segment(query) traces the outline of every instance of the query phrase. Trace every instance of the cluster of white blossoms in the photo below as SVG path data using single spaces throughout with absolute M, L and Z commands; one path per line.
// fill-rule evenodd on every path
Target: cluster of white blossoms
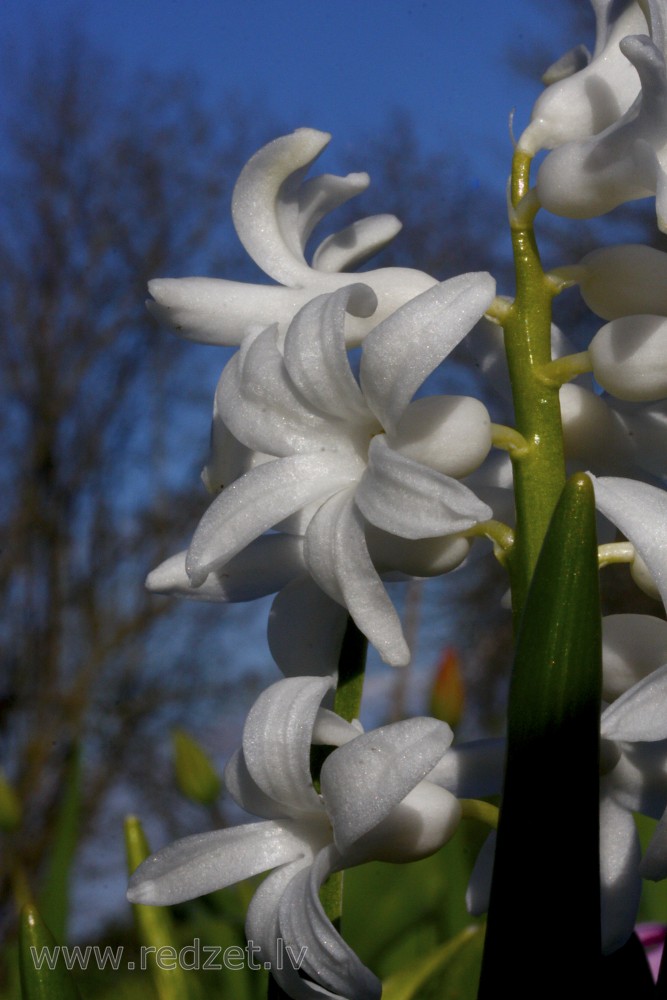
M 495 282 L 488 273 L 468 273 L 441 283 L 417 270 L 386 268 L 348 274 L 394 236 L 400 226 L 392 215 L 367 218 L 323 240 L 308 263 L 303 253 L 314 227 L 332 210 L 368 186 L 366 174 L 305 176 L 329 136 L 303 128 L 260 149 L 241 173 L 233 198 L 234 225 L 249 255 L 277 285 L 254 285 L 209 278 L 158 279 L 150 283 L 150 312 L 188 338 L 239 348 L 222 372 L 215 398 L 211 451 L 202 479 L 213 497 L 188 547 L 150 573 L 149 589 L 208 601 L 244 601 L 276 593 L 268 629 L 270 649 L 285 677 L 261 695 L 246 720 L 242 747 L 226 767 L 225 786 L 236 802 L 260 821 L 180 840 L 147 860 L 132 877 L 130 899 L 156 905 L 182 901 L 270 870 L 248 909 L 247 934 L 273 964 L 278 938 L 306 956 L 300 969 L 273 967 L 279 985 L 291 998 L 379 998 L 382 986 L 342 940 L 320 902 L 319 889 L 330 874 L 372 859 L 406 862 L 434 853 L 450 838 L 461 818 L 460 798 L 501 793 L 505 745 L 501 739 L 451 746 L 452 730 L 439 721 L 419 717 L 366 733 L 329 710 L 349 618 L 392 666 L 407 664 L 410 652 L 383 580 L 444 574 L 464 563 L 474 535 L 493 534 L 499 520 L 506 520 L 511 481 L 509 451 L 521 461 L 520 434 L 492 424 L 484 403 L 472 397 L 419 394 L 425 381 L 465 338 L 487 378 L 507 383 Z M 604 247 L 549 276 L 561 288 L 577 283 L 588 307 L 605 322 L 583 353 L 571 354 L 565 337 L 554 330 L 551 361 L 541 373 L 560 388 L 565 458 L 587 463 L 609 542 L 601 547 L 601 562 L 626 562 L 640 587 L 667 607 L 667 465 L 667 255 L 648 246 Z M 520 155 L 549 149 L 528 200 L 566 218 L 594 217 L 634 199 L 655 195 L 659 227 L 667 232 L 667 18 L 662 0 L 596 1 L 597 41 L 592 57 L 580 47 L 555 64 L 518 145 Z M 600 796 L 603 947 L 610 952 L 627 941 L 636 917 L 641 877 L 667 877 L 667 625 L 663 617 L 629 614 L 604 618 Z M 479 856 L 469 890 L 470 909 L 481 913 L 488 903 L 493 837 Z M 642 860 L 632 812 L 661 820 Z M 310 772 L 313 743 L 331 749 L 316 783 Z

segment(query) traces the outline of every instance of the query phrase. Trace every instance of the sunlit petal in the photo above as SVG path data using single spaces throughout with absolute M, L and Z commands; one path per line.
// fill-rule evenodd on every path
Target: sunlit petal
M 359 628 L 376 647 L 385 661 L 394 665 L 405 665 L 409 660 L 410 654 L 402 632 L 400 620 L 370 559 L 364 535 L 363 519 L 356 506 L 351 491 L 347 490 L 335 495 L 321 507 L 309 525 L 305 538 L 304 555 L 310 572 L 317 583 L 333 598 L 345 606 Z
M 464 484 L 402 455 L 390 447 L 384 435 L 378 435 L 371 443 L 368 454 L 368 467 L 361 479 L 355 495 L 358 507 L 371 523 L 394 534 L 413 539 L 458 533 L 492 517 L 492 511 Z
M 197 897 L 225 887 L 264 871 L 308 854 L 308 847 L 300 833 L 300 824 L 286 820 L 277 822 L 272 820 L 193 835 L 174 842 L 144 861 L 131 877 L 128 892 L 130 902 L 153 905 L 170 905 Z
M 186 551 L 176 554 L 154 569 L 146 578 L 146 587 L 154 593 L 175 594 L 197 600 L 210 601 L 239 602 L 249 601 L 279 591 L 304 572 L 303 540 L 294 536 L 278 534 L 269 534 L 258 538 L 222 567 L 210 574 L 201 586 L 194 588 L 185 570 Z
M 461 275 L 434 286 L 394 312 L 365 338 L 360 371 L 361 384 L 368 403 L 385 429 L 393 431 L 414 394 L 428 376 L 449 354 L 487 310 L 495 295 L 495 281 L 488 273 L 479 273 Z
M 667 492 L 645 483 L 629 479 L 591 476 L 594 484 L 597 507 L 633 544 L 646 565 L 661 595 L 663 603 L 667 605 Z
M 330 873 L 336 870 L 342 859 L 334 847 L 321 851 L 311 867 L 298 873 L 288 884 L 280 900 L 278 911 L 278 929 L 280 938 L 294 949 L 293 958 L 302 957 L 301 970 L 315 982 L 301 978 L 290 961 L 285 962 L 283 970 L 274 973 L 276 979 L 294 1000 L 321 1000 L 322 996 L 342 1000 L 379 1000 L 382 990 L 380 982 L 362 963 L 337 932 L 326 915 L 319 899 L 319 889 Z
M 285 285 L 303 285 L 309 283 L 312 273 L 304 260 L 300 241 L 298 187 L 306 171 L 330 141 L 330 134 L 303 127 L 271 142 L 258 151 L 246 164 L 235 186 L 232 203 L 232 215 L 237 233 L 248 254 L 273 279 Z
M 327 810 L 332 819 L 335 843 L 344 854 L 353 843 L 384 820 L 389 814 L 430 771 L 444 755 L 451 743 L 453 735 L 449 725 L 434 719 L 413 718 L 366 733 L 341 747 L 328 757 L 321 771 L 321 789 Z M 350 795 L 349 774 L 355 774 L 355 793 Z
M 353 482 L 355 477 L 351 474 L 349 461 L 344 457 L 328 453 L 310 455 L 294 455 L 258 466 L 228 486 L 211 504 L 201 520 L 193 537 L 186 560 L 186 569 L 194 586 L 200 585 L 211 571 L 223 565 L 264 532 L 309 502 L 328 496 Z
M 248 771 L 261 791 L 271 799 L 284 804 L 286 815 L 322 813 L 321 801 L 312 784 L 310 772 L 310 751 L 313 729 L 321 703 L 325 695 L 334 686 L 331 678 L 309 677 L 286 678 L 274 684 L 261 694 L 250 710 L 243 730 L 243 754 Z

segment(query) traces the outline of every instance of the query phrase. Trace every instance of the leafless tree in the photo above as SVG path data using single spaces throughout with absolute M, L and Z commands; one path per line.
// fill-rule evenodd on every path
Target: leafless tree
M 211 357 L 156 330 L 143 307 L 146 282 L 152 276 L 240 267 L 226 220 L 232 184 L 247 153 L 268 136 L 252 133 L 261 114 L 244 115 L 241 101 L 228 102 L 235 112 L 204 112 L 193 80 L 144 77 L 127 82 L 77 35 L 64 46 L 41 50 L 14 87 L 0 234 L 1 369 L 0 510 L 3 540 L 0 564 L 2 674 L 0 678 L 0 752 L 24 807 L 23 826 L 4 855 L 7 866 L 35 873 L 47 852 L 67 760 L 73 745 L 85 745 L 86 817 L 91 821 L 113 783 L 147 774 L 152 761 L 150 733 L 167 718 L 175 723 L 222 678 L 205 665 L 195 674 L 195 660 L 212 660 L 210 645 L 193 643 L 193 631 L 208 609 L 195 609 L 176 629 L 162 620 L 168 603 L 143 594 L 145 572 L 185 539 L 206 500 L 193 489 L 204 454 L 211 393 Z

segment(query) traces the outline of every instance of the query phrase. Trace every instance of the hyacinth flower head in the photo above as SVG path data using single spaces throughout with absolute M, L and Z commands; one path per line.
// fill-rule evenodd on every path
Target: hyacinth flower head
M 375 567 L 426 576 L 451 569 L 464 559 L 469 545 L 459 534 L 491 516 L 491 511 L 460 479 L 484 462 L 491 446 L 491 423 L 483 403 L 468 397 L 413 397 L 420 385 L 484 313 L 494 296 L 495 284 L 487 274 L 469 274 L 438 284 L 404 306 L 369 333 L 363 342 L 359 381 L 354 377 L 345 348 L 346 307 L 353 296 L 374 295 L 366 286 L 353 286 L 314 299 L 298 312 L 283 341 L 275 326 L 249 338 L 223 371 L 216 397 L 217 438 L 223 450 L 239 442 L 254 454 L 254 466 L 223 488 L 200 522 L 187 554 L 174 557 L 148 577 L 151 589 L 196 595 L 202 585 L 207 599 L 228 595 L 228 576 L 238 573 L 249 586 L 251 578 L 240 555 L 247 548 L 259 593 L 266 593 L 266 579 L 279 583 L 274 562 L 263 567 L 257 545 L 271 544 L 273 559 L 299 576 L 308 575 L 329 598 L 339 619 L 344 607 L 387 662 L 398 665 L 408 662 L 409 652 L 398 617 Z M 297 591 L 291 611 L 285 599 L 280 606 L 288 618 L 302 607 L 303 592 Z M 283 527 L 281 535 L 261 537 L 268 528 Z
M 519 139 L 518 148 L 533 155 L 542 148 L 552 149 L 564 143 L 597 134 L 616 122 L 633 105 L 639 91 L 639 80 L 635 69 L 621 51 L 620 42 L 628 35 L 645 34 L 649 27 L 638 0 L 592 0 L 596 21 L 596 41 L 592 55 L 582 46 L 577 46 L 547 70 L 543 78 L 547 86 L 534 105 L 530 123 Z
M 633 813 L 661 819 L 667 807 L 667 718 L 664 712 L 664 700 L 667 693 L 667 663 L 663 662 L 660 667 L 629 688 L 601 712 L 600 721 L 601 752 L 600 771 L 600 875 L 602 942 L 604 954 L 612 953 L 625 943 L 633 931 L 639 906 L 642 876 L 661 880 L 667 873 L 667 815 L 658 829 L 643 861 Z M 451 748 L 429 775 L 429 779 L 460 797 L 496 795 L 502 792 L 502 774 L 505 745 L 503 739 L 491 739 Z M 481 849 L 472 873 L 467 895 L 468 909 L 474 915 L 482 915 L 488 910 L 496 837 L 492 832 Z M 610 659 L 611 684 L 619 677 L 618 646 L 613 650 L 609 641 L 605 654 Z M 649 653 L 654 656 L 657 648 L 652 644 Z M 634 663 L 641 673 L 645 664 Z
M 315 251 L 310 264 L 304 256 L 306 244 L 316 225 L 330 212 L 367 188 L 370 179 L 366 173 L 354 173 L 343 177 L 327 174 L 304 180 L 306 173 L 331 139 L 330 134 L 303 127 L 266 145 L 250 159 L 239 177 L 233 194 L 232 215 L 236 231 L 251 259 L 279 285 L 260 285 L 215 278 L 193 277 L 174 279 L 155 279 L 148 284 L 152 299 L 147 306 L 154 316 L 188 338 L 207 343 L 233 346 L 240 344 L 250 331 L 277 323 L 283 333 L 298 310 L 315 297 L 350 284 L 348 271 L 376 253 L 395 236 L 402 226 L 393 214 L 367 217 L 326 238 Z M 418 270 L 396 267 L 364 271 L 364 280 L 373 290 L 378 301 L 372 315 L 354 310 L 354 302 L 350 303 L 351 318 L 346 327 L 349 344 L 358 343 L 369 330 L 410 299 L 434 285 L 435 279 Z
M 663 5 L 657 0 L 648 0 L 650 34 L 628 35 L 619 42 L 620 50 L 635 69 L 640 81 L 640 92 L 631 106 L 618 120 L 596 135 L 563 143 L 547 156 L 538 171 L 536 189 L 540 204 L 555 214 L 571 218 L 590 218 L 607 213 L 621 204 L 644 197 L 655 196 L 658 225 L 663 231 L 667 225 L 667 74 L 665 62 L 667 50 L 667 26 Z
M 333 684 L 327 677 L 286 678 L 265 691 L 252 708 L 245 723 L 242 748 L 232 757 L 225 771 L 225 786 L 237 803 L 262 821 L 188 837 L 169 846 L 146 860 L 132 876 L 128 895 L 132 902 L 165 906 L 197 897 L 265 871 L 271 872 L 256 891 L 247 913 L 246 932 L 262 962 L 270 962 L 274 977 L 293 1000 L 340 996 L 374 1000 L 382 993 L 380 983 L 341 938 L 325 914 L 317 892 L 331 873 L 372 860 L 407 862 L 425 857 L 439 849 L 456 830 L 462 812 L 455 796 L 425 778 L 446 753 L 453 737 L 449 726 L 434 719 L 415 718 L 366 733 L 319 706 Z M 310 753 L 313 742 L 337 746 L 322 766 L 319 793 L 311 780 Z M 300 971 L 276 961 L 278 939 L 303 958 Z

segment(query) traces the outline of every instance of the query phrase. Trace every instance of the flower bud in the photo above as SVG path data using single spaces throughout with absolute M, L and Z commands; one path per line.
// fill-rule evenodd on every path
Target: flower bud
M 599 383 L 612 395 L 628 401 L 647 402 L 667 397 L 667 318 L 659 316 L 639 315 L 616 319 L 601 328 L 591 342 L 589 349 L 594 374 Z
M 3 771 L 0 768 L 0 830 L 7 832 L 15 831 L 19 826 L 21 821 L 22 811 L 21 804 L 14 789 L 7 779 Z
M 444 651 L 438 665 L 430 697 L 430 714 L 434 717 L 449 724 L 452 728 L 456 727 L 462 716 L 465 699 L 465 692 L 458 654 L 454 648 L 448 646 Z
M 579 287 L 583 298 L 590 309 L 603 319 L 612 320 L 624 316 L 647 314 L 667 316 L 667 254 L 655 248 L 639 244 L 627 244 L 600 248 L 586 255 L 581 261 L 582 274 L 579 280 Z
M 185 731 L 176 728 L 172 735 L 176 781 L 181 792 L 188 798 L 203 805 L 211 805 L 220 794 L 221 786 L 220 779 L 207 755 L 198 743 Z
M 461 818 L 461 807 L 456 797 L 446 790 L 428 781 L 422 781 L 399 803 L 385 819 L 354 843 L 352 851 L 356 863 L 369 859 L 393 863 L 405 863 L 424 859 L 439 850 L 455 833 Z
M 460 396 L 420 397 L 409 404 L 399 422 L 395 435 L 389 435 L 390 445 L 407 457 L 454 478 L 461 478 L 480 466 L 491 450 L 491 423 L 487 409 L 480 401 L 472 397 Z

